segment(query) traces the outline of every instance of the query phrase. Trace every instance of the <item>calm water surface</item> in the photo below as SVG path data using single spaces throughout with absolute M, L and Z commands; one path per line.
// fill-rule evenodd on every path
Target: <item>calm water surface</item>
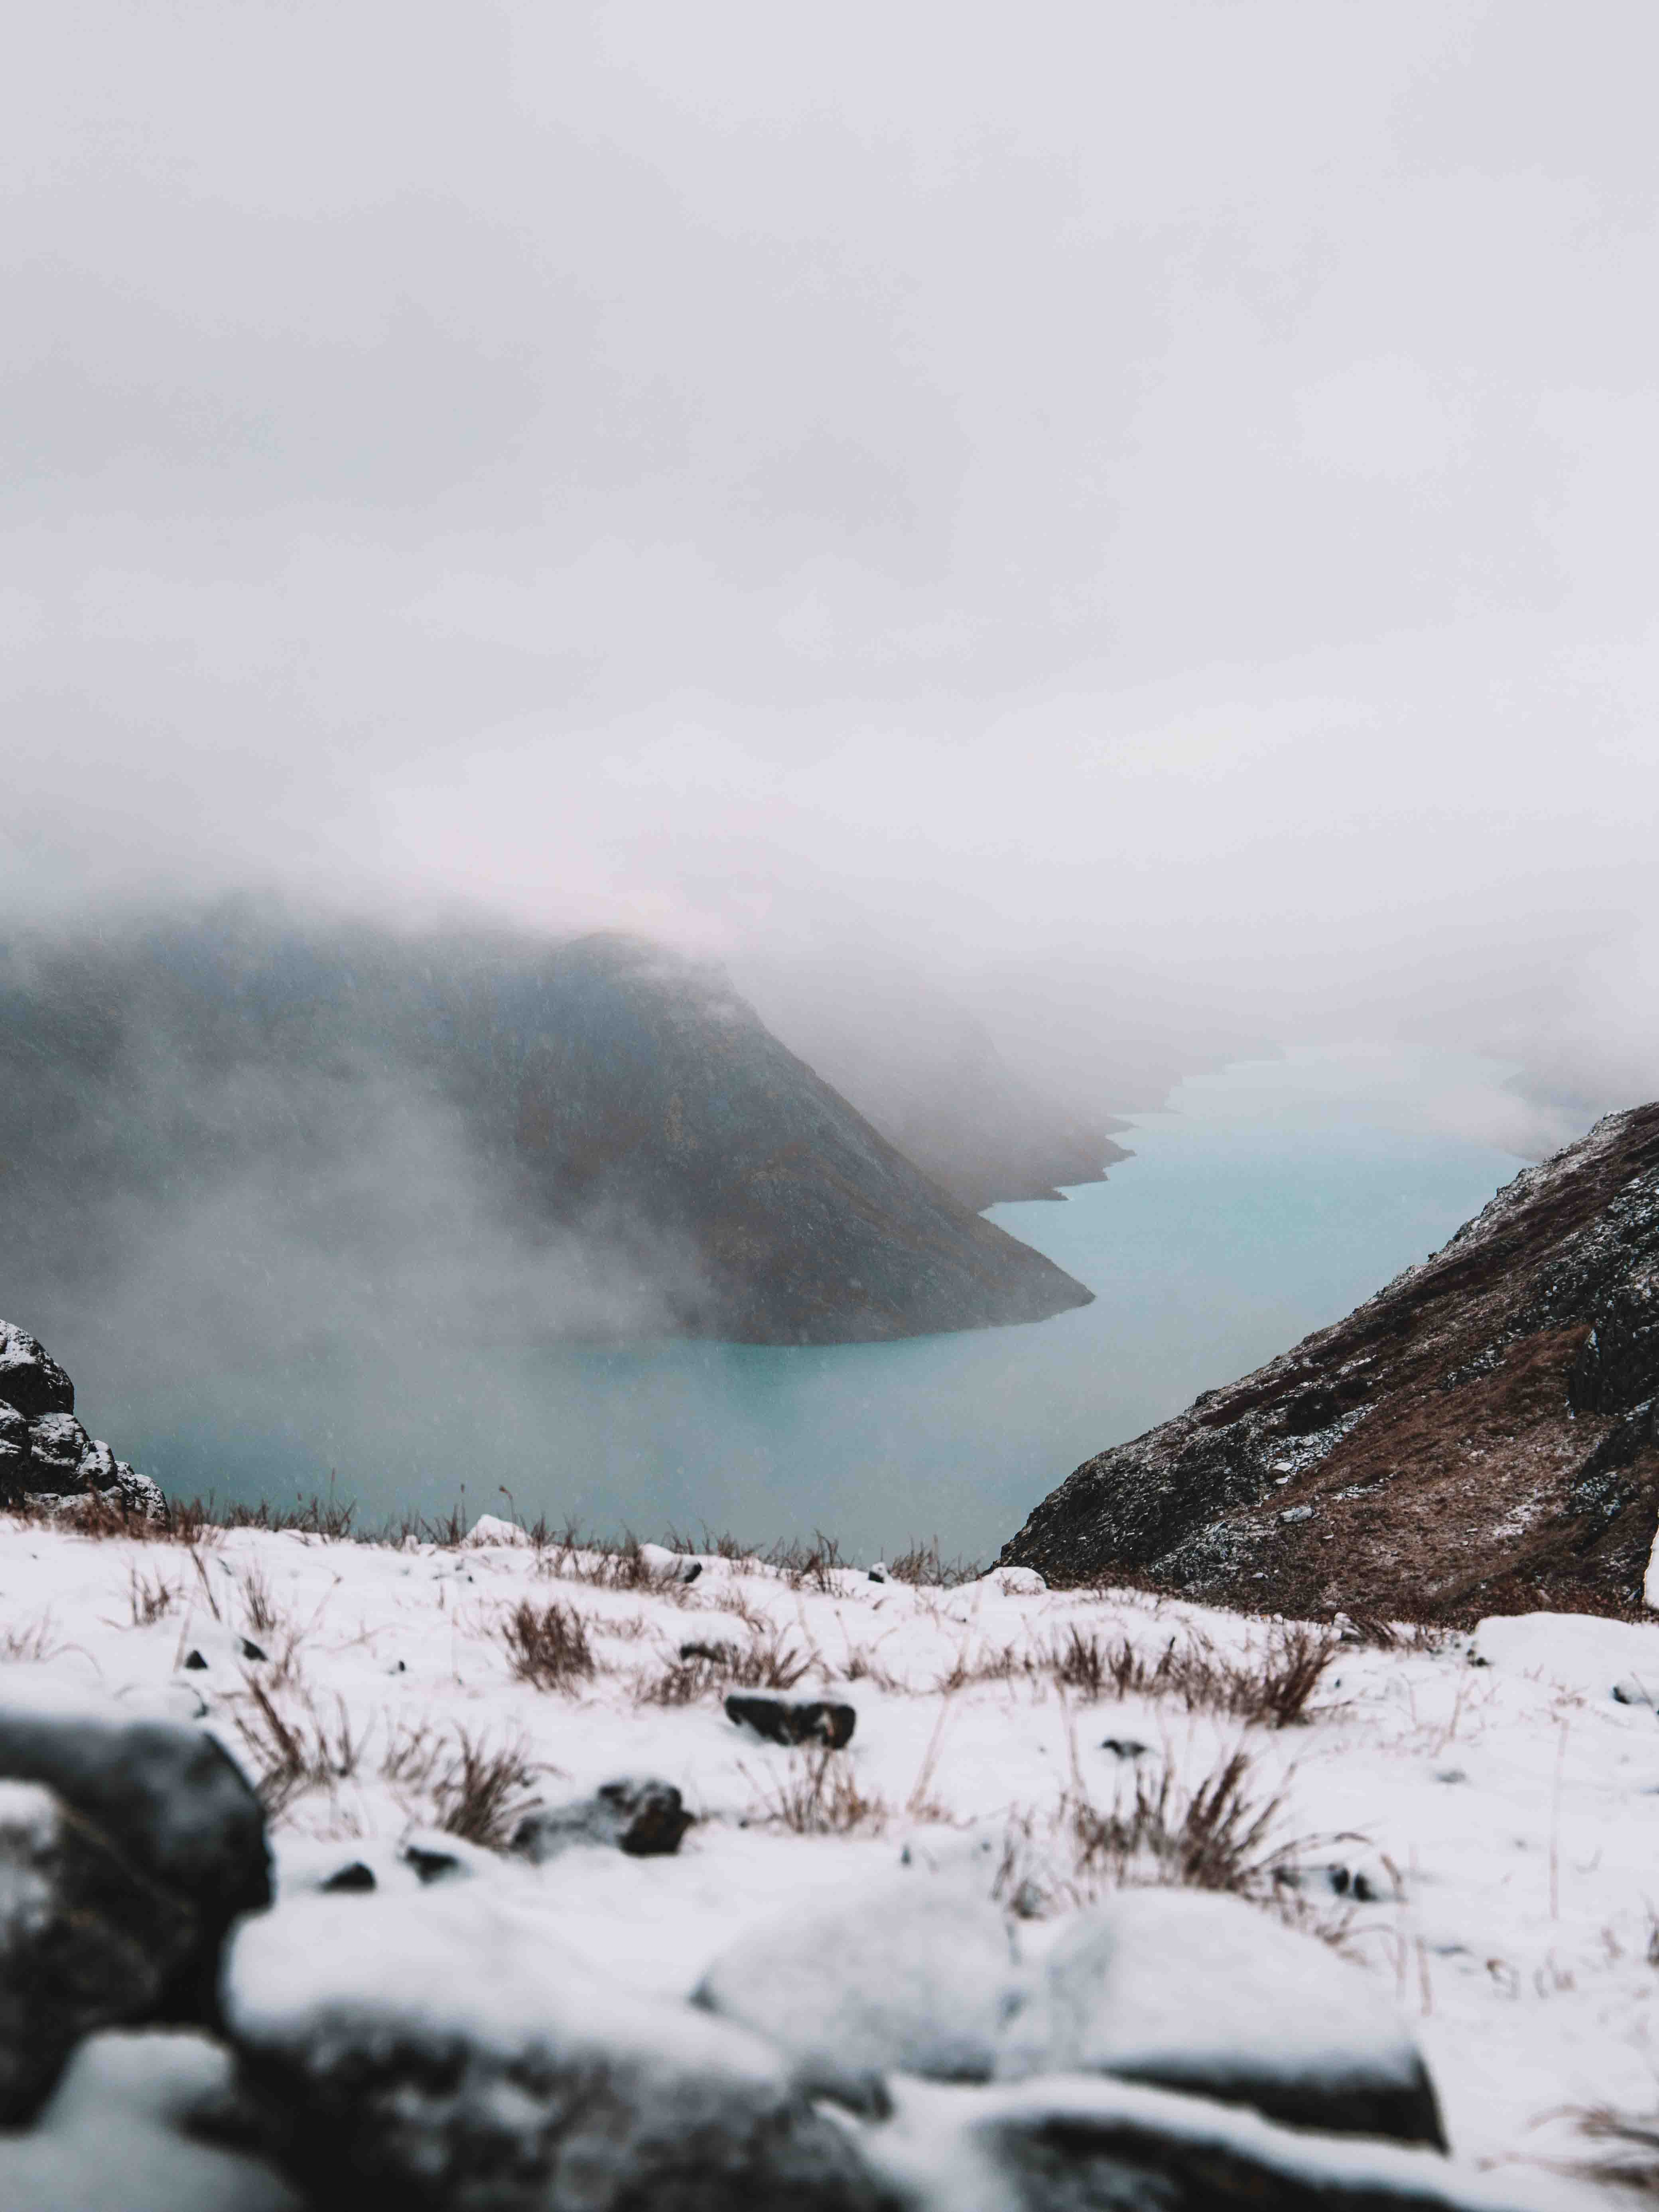
M 990 1554 L 1043 1494 L 1091 1452 L 1132 1436 L 1335 1317 L 1440 1243 L 1522 1163 L 1457 1132 L 1456 1103 L 1502 1072 L 1449 1056 L 1300 1052 L 1181 1085 L 1168 1111 L 1141 1117 L 1123 1139 L 1136 1156 L 1063 1202 L 999 1206 L 990 1217 L 1047 1254 L 1096 1291 L 1093 1305 L 1041 1324 L 873 1346 L 796 1349 L 675 1343 L 606 1350 L 469 1346 L 441 1338 L 393 1366 L 313 1364 L 302 1380 L 249 1373 L 213 1390 L 82 1394 L 88 1423 L 171 1488 L 254 1501 L 337 1483 L 367 1522 L 408 1510 L 502 1510 L 504 1486 L 520 1511 L 610 1531 L 732 1529 L 757 1542 L 825 1529 L 854 1557 L 872 1557 L 935 1534 L 948 1553 Z

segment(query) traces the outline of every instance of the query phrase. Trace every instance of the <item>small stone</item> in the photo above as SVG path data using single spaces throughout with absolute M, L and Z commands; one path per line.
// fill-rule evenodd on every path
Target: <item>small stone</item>
M 538 1808 L 521 1820 L 509 1848 L 538 1865 L 575 1846 L 585 1844 L 618 1849 L 633 1857 L 675 1854 L 694 1816 L 684 1808 L 681 1791 L 674 1785 L 647 1778 L 627 1778 L 603 1784 L 592 1797 L 561 1806 Z
M 1109 1737 L 1103 1741 L 1100 1747 L 1120 1759 L 1135 1759 L 1146 1755 L 1151 1748 L 1147 1744 L 1132 1738 Z
M 834 1749 L 842 1748 L 851 1741 L 856 1724 L 856 1710 L 848 1704 L 817 1700 L 793 1703 L 778 1698 L 745 1694 L 732 1694 L 724 1700 L 726 1715 L 735 1723 L 747 1726 L 769 1741 L 787 1746 L 816 1742 Z
M 877 1562 L 867 1571 L 867 1577 L 870 1582 L 876 1583 L 887 1583 L 890 1578 L 888 1569 L 884 1562 Z
M 1280 1512 L 1278 1517 L 1282 1523 L 1295 1523 L 1307 1521 L 1313 1517 L 1314 1510 L 1311 1506 L 1304 1504 L 1287 1509 Z
M 206 1670 L 210 1663 L 199 1649 L 191 1649 L 182 1662 L 183 1669 L 192 1671 Z
M 372 1869 L 360 1859 L 349 1863 L 318 1885 L 319 1891 L 328 1893 L 374 1892 L 377 1887 L 376 1877 Z

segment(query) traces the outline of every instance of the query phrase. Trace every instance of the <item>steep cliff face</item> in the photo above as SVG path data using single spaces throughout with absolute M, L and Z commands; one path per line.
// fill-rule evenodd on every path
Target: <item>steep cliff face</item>
M 347 1274 L 368 1285 L 413 1262 L 438 1275 L 454 1267 L 456 1310 L 465 1303 L 462 1271 L 520 1283 L 514 1317 L 528 1333 L 653 1330 L 790 1344 L 864 1340 L 1036 1320 L 1089 1300 L 1083 1286 L 939 1188 L 769 1032 L 719 972 L 625 937 L 598 936 L 556 945 L 462 933 L 416 939 L 366 929 L 309 933 L 246 915 L 13 957 L 0 980 L 0 1219 L 15 1300 L 78 1268 L 143 1267 L 145 1248 L 183 1219 L 206 1224 L 182 1234 L 191 1268 L 223 1267 L 227 1285 L 280 1245 L 298 1283 Z
M 1090 1459 L 1038 1506 L 1001 1555 L 1061 1581 L 1123 1575 L 1218 1602 L 1306 1614 L 1337 1608 L 1449 1620 L 1537 1606 L 1620 1612 L 1638 1604 L 1659 1504 L 1659 1103 L 1605 1118 L 1583 1139 L 1519 1176 L 1445 1246 L 1338 1323 L 1140 1437 Z

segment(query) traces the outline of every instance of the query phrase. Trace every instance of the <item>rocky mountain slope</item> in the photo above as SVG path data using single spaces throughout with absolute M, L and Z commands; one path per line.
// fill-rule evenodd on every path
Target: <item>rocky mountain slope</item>
M 1612 1613 L 1638 1606 L 1659 1507 L 1659 1103 L 1607 1117 L 1580 1141 L 1519 1176 L 1443 1248 L 1340 1321 L 1230 1387 L 1205 1393 L 1181 1416 L 1086 1462 L 1036 1508 L 1001 1556 L 1062 1580 L 1131 1577 L 1209 1601 L 1303 1615 L 1340 1609 L 1454 1621 L 1539 1605 Z
M 0 969 L 0 1215 L 13 1307 L 37 1315 L 44 1289 L 85 1270 L 141 1272 L 170 1237 L 195 1270 L 220 1270 L 231 1298 L 246 1276 L 285 1266 L 322 1316 L 329 1282 L 392 1280 L 414 1251 L 424 1278 L 453 1281 L 456 1324 L 465 1322 L 469 1284 L 513 1285 L 514 1318 L 527 1334 L 692 1334 L 782 1344 L 863 1340 L 1035 1320 L 1089 1300 L 1081 1285 L 939 1188 L 767 1030 L 719 971 L 614 935 L 555 945 L 468 932 L 410 938 L 364 927 L 311 930 L 251 910 L 103 939 L 13 950 Z

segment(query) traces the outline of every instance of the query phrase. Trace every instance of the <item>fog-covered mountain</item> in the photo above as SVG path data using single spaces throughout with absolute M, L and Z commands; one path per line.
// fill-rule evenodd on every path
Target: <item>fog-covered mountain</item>
M 737 964 L 737 978 L 774 1033 L 852 1102 L 879 1131 L 941 1186 L 975 1212 L 998 1200 L 1059 1199 L 1060 1185 L 1097 1182 L 1109 1164 L 1130 1156 L 1108 1133 L 1128 1126 L 1106 1114 L 1074 1112 L 1026 1082 L 1009 1066 L 982 1024 L 939 988 L 885 958 L 860 960 L 844 952 L 816 960 L 750 957 Z
M 1088 1300 L 1081 1285 L 939 1188 L 769 1032 L 718 969 L 611 934 L 556 944 L 472 931 L 413 937 L 367 926 L 308 926 L 241 906 L 204 921 L 159 923 L 112 937 L 10 946 L 0 977 L 0 1218 L 10 1306 L 31 1320 L 78 1285 L 153 1279 L 158 1302 L 181 1270 L 223 1295 L 280 1310 L 282 1328 L 349 1328 L 352 1312 L 394 1327 L 403 1286 L 420 1286 L 408 1326 L 555 1335 L 691 1334 L 775 1344 L 864 1340 L 1036 1319 Z

